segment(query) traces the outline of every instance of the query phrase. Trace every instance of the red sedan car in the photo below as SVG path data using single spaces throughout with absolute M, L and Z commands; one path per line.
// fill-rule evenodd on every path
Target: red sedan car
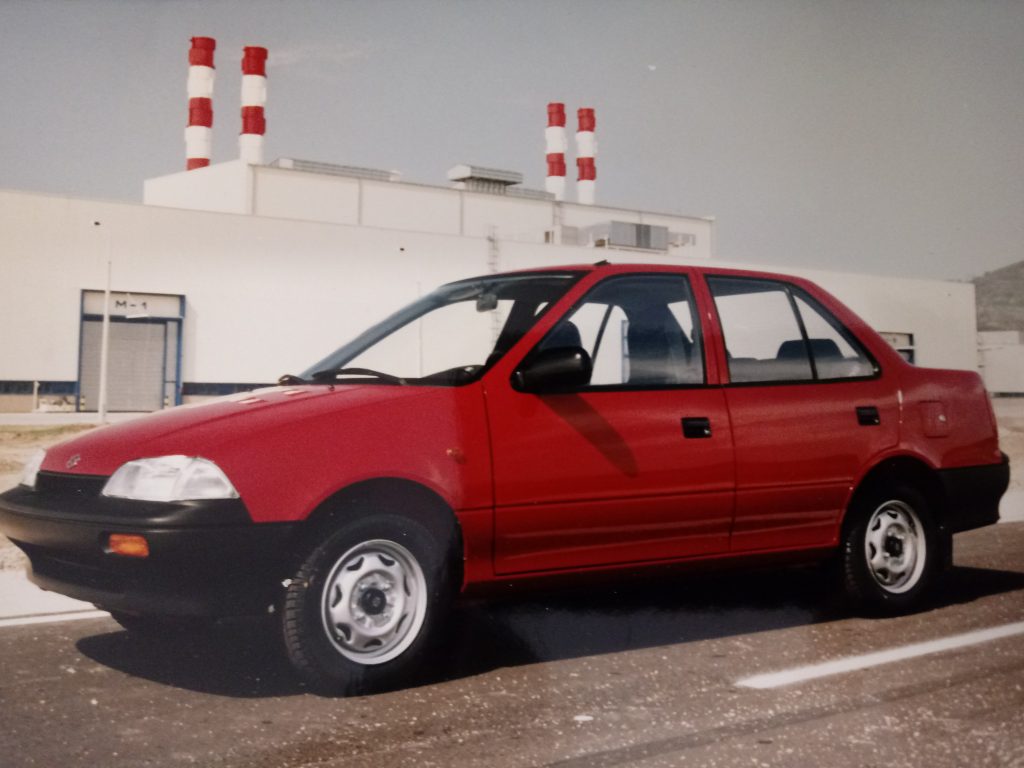
M 426 662 L 458 593 L 515 580 L 631 572 L 648 566 L 694 562 L 839 559 L 844 590 L 857 602 L 876 611 L 903 611 L 917 605 L 952 556 L 952 534 L 996 522 L 1009 475 L 990 402 L 976 373 L 914 368 L 840 302 L 804 279 L 707 267 L 598 265 L 475 277 L 446 285 L 362 334 L 298 376 L 283 376 L 279 386 L 171 410 L 85 434 L 50 449 L 27 468 L 21 485 L 0 496 L 0 529 L 27 553 L 37 585 L 95 603 L 131 630 L 165 631 L 188 620 L 270 611 L 278 616 L 291 662 L 313 686 L 354 693 L 399 683 Z

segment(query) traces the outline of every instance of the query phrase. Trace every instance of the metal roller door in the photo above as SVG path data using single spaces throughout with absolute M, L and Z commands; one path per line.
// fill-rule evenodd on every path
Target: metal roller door
M 163 408 L 167 360 L 172 351 L 168 342 L 168 322 L 140 322 L 112 320 L 110 326 L 108 364 L 108 411 L 153 411 Z M 93 411 L 98 410 L 99 379 L 102 331 L 102 321 L 85 319 L 82 324 L 82 338 L 80 384 L 81 410 Z

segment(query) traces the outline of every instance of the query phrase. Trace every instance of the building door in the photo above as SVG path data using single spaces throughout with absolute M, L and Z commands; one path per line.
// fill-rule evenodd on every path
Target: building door
M 112 411 L 153 411 L 180 403 L 181 317 L 179 313 L 184 298 L 158 295 L 113 293 L 111 300 L 107 385 L 107 410 Z M 78 407 L 80 411 L 98 411 L 102 339 L 102 313 L 102 292 L 86 291 L 83 295 L 80 346 Z M 177 316 L 167 317 L 172 312 Z

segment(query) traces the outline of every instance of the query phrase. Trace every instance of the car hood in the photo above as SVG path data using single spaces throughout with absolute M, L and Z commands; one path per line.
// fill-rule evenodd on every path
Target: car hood
M 272 387 L 220 398 L 203 403 L 181 406 L 117 424 L 101 427 L 49 448 L 41 469 L 45 471 L 108 476 L 126 461 L 162 455 L 181 454 L 219 460 L 219 455 L 242 442 L 263 439 L 285 425 L 335 414 L 424 396 L 428 389 L 374 384 L 370 385 Z

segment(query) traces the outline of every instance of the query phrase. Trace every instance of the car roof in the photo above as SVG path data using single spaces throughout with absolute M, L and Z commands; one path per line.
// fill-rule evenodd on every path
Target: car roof
M 594 272 L 599 271 L 616 274 L 663 272 L 690 273 L 697 272 L 703 274 L 779 280 L 803 284 L 808 283 L 805 279 L 789 274 L 718 266 L 713 264 L 615 263 L 603 260 L 592 264 L 566 264 L 529 268 L 501 273 L 509 275 L 578 272 Z M 499 275 L 489 275 L 484 277 L 494 277 Z

